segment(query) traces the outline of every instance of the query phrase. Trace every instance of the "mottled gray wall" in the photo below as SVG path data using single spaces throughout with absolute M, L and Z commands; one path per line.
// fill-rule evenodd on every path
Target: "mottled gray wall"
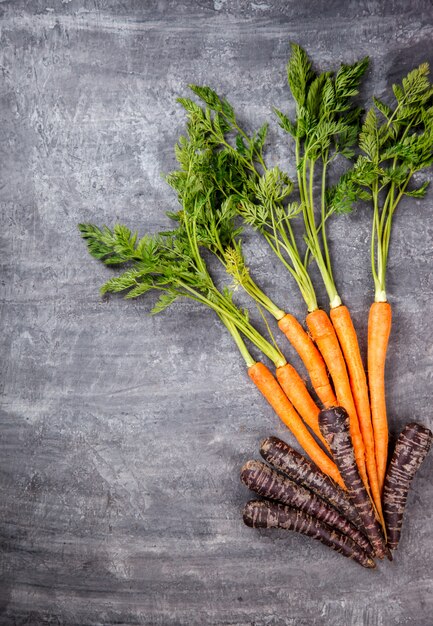
M 1 156 L 2 316 L 1 353 L 3 404 L 0 447 L 1 624 L 302 625 L 431 626 L 433 618 L 432 549 L 432 458 L 426 462 L 411 494 L 402 543 L 393 563 L 382 563 L 377 572 L 366 571 L 319 545 L 291 534 L 252 531 L 241 524 L 240 510 L 248 495 L 237 478 L 242 461 L 256 455 L 260 438 L 270 433 L 292 439 L 247 379 L 241 359 L 226 332 L 209 312 L 183 302 L 159 317 L 147 317 L 148 303 L 100 300 L 97 288 L 111 272 L 89 258 L 75 228 L 78 221 L 123 222 L 142 232 L 168 226 L 164 211 L 174 207 L 174 197 L 160 175 L 174 167 L 172 147 L 185 121 L 175 96 L 186 93 L 187 82 L 209 83 L 235 103 L 249 129 L 270 117 L 272 105 L 292 111 L 284 76 L 290 39 L 305 45 L 321 69 L 368 54 L 373 58 L 363 97 L 385 94 L 394 80 L 420 61 L 432 60 L 432 6 L 429 0 L 283 2 L 236 0 L 132 1 L 1 1 Z M 387 376 L 391 428 L 394 434 L 410 418 L 432 426 L 432 190 L 425 201 L 404 202 L 396 219 L 389 270 L 389 293 L 395 310 Z M 373 294 L 368 262 L 369 212 L 365 209 L 334 221 L 332 233 L 337 282 L 352 312 L 365 349 L 366 313 Z M 250 236 L 247 249 L 256 278 L 281 305 L 302 317 L 304 313 L 297 291 L 260 241 Z M 270 131 L 271 159 L 293 171 L 292 146 L 274 122 Z

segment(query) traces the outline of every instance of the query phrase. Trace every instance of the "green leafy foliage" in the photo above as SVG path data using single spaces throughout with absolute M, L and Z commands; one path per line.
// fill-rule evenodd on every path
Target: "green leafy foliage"
M 423 198 L 426 194 L 428 188 L 430 184 L 430 181 L 426 181 L 420 185 L 420 187 L 413 189 L 408 191 L 406 188 L 405 192 L 405 195 L 412 198 Z
M 336 74 L 332 72 L 324 72 L 317 75 L 312 68 L 312 64 L 304 50 L 296 44 L 292 44 L 292 54 L 287 67 L 289 87 L 296 103 L 296 121 L 292 122 L 286 115 L 279 110 L 275 110 L 281 127 L 304 145 L 304 159 L 315 160 L 321 157 L 328 159 L 328 152 L 332 148 L 335 154 L 339 153 L 349 158 L 353 156 L 353 149 L 349 148 L 354 145 L 358 134 L 360 109 L 353 105 L 351 99 L 359 92 L 359 84 L 368 66 L 369 61 L 367 57 L 351 65 L 341 65 Z
M 282 112 L 274 107 L 274 111 L 279 119 L 279 123 L 282 129 L 294 137 L 298 136 L 297 135 L 297 128 L 295 124 Z
M 289 177 L 277 167 L 266 170 L 266 172 L 259 178 L 255 188 L 258 201 L 265 205 L 267 204 L 272 205 L 282 202 L 286 197 L 290 195 L 293 189 L 293 184 Z
M 153 289 L 163 291 L 166 297 L 159 302 L 156 310 L 162 310 L 162 304 L 168 306 L 178 295 L 188 295 L 188 288 L 197 290 L 197 293 L 206 294 L 212 286 L 211 279 L 198 269 L 191 248 L 183 236 L 177 238 L 173 235 L 147 235 L 137 242 L 137 235 L 132 233 L 124 226 L 117 225 L 111 230 L 105 226 L 101 229 L 91 224 L 81 224 L 79 228 L 91 254 L 105 263 L 114 264 L 111 259 L 119 257 L 121 262 L 128 264 L 128 269 L 119 275 L 109 279 L 101 288 L 101 294 L 126 292 L 126 298 L 135 298 Z
M 394 193 L 411 194 L 407 186 L 413 174 L 430 166 L 433 162 L 433 90 L 428 79 L 428 64 L 424 63 L 412 71 L 403 79 L 401 84 L 393 85 L 393 89 L 396 99 L 394 106 L 390 106 L 374 97 L 374 107 L 370 108 L 365 118 L 359 138 L 359 146 L 364 154 L 363 159 L 354 170 L 354 179 L 360 185 L 371 189 L 382 190 L 391 184 Z M 372 164 L 370 168 L 366 167 L 367 163 Z
M 197 126 L 189 124 L 187 138 L 183 138 L 177 149 L 177 157 L 181 169 L 169 175 L 168 180 L 178 193 L 184 208 L 181 219 L 177 218 L 182 228 L 187 229 L 190 214 L 194 213 L 194 222 L 199 245 L 205 247 L 218 256 L 223 263 L 227 262 L 226 250 L 236 249 L 237 239 L 242 230 L 236 226 L 236 216 L 240 215 L 244 221 L 272 239 L 280 251 L 289 247 L 291 256 L 299 257 L 289 221 L 301 211 L 299 203 L 288 203 L 287 199 L 293 191 L 293 183 L 285 173 L 277 167 L 267 169 L 263 154 L 268 128 L 266 123 L 257 131 L 249 135 L 237 124 L 235 112 L 231 108 L 230 127 L 222 139 L 216 139 L 216 132 L 209 132 L 198 151 L 196 133 L 202 132 Z M 194 91 L 209 107 L 200 117 L 212 124 L 216 114 L 221 112 L 223 99 L 207 88 L 193 87 Z M 188 182 L 188 190 L 183 185 L 187 171 L 197 180 L 195 189 Z
M 351 65 L 342 64 L 339 69 L 335 77 L 335 94 L 337 103 L 341 107 L 340 110 L 346 110 L 350 108 L 349 99 L 356 95 L 359 90 L 359 84 L 369 65 L 369 58 L 365 57 L 364 59 Z
M 297 175 L 305 228 L 304 238 L 307 246 L 307 253 L 303 260 L 305 273 L 311 254 L 316 261 L 327 290 L 331 305 L 336 306 L 340 302 L 333 277 L 326 233 L 326 221 L 332 213 L 344 213 L 350 211 L 357 196 L 357 187 L 352 180 L 344 175 L 335 187 L 327 188 L 328 168 L 339 155 L 349 159 L 354 157 L 360 125 L 361 110 L 352 100 L 358 93 L 361 80 L 367 69 L 369 61 L 367 57 L 351 65 L 341 64 L 337 72 L 325 71 L 317 75 L 307 54 L 300 46 L 293 44 L 287 70 L 289 87 L 296 104 L 296 117 L 293 122 L 281 111 L 275 110 L 281 127 L 295 139 Z M 320 187 L 320 210 L 316 208 L 317 201 L 315 194 L 317 172 L 321 170 Z M 301 290 L 312 290 L 304 284 Z M 368 148 L 374 150 L 373 145 Z
M 373 101 L 376 107 L 380 112 L 387 120 L 391 119 L 393 113 L 392 108 L 387 105 L 383 102 L 374 96 L 373 97 Z
M 301 212 L 301 204 L 287 201 L 293 190 L 293 183 L 279 167 L 268 168 L 263 154 L 269 125 L 265 124 L 257 131 L 249 135 L 239 124 L 232 106 L 227 114 L 223 106 L 224 100 L 211 89 L 193 86 L 193 91 L 207 106 L 200 114 L 194 109 L 194 116 L 199 119 L 199 124 L 191 123 L 191 116 L 189 112 L 188 138 L 184 140 L 180 149 L 182 154 L 178 160 L 182 169 L 200 173 L 202 194 L 206 193 L 206 201 L 200 204 L 200 209 L 195 218 L 197 241 L 217 255 L 224 264 L 228 263 L 227 250 L 235 249 L 240 231 L 236 226 L 236 216 L 240 215 L 246 223 L 262 233 L 270 245 L 297 281 L 310 309 L 316 308 L 314 289 L 303 265 L 290 221 Z M 302 113 L 295 128 L 284 114 L 277 111 L 282 126 L 293 134 L 306 133 L 313 121 L 307 106 L 301 106 Z M 301 66 L 289 69 L 291 80 L 300 85 L 310 80 L 313 71 L 306 66 L 301 67 L 306 58 L 304 53 L 295 46 Z M 320 130 L 328 135 L 340 133 L 345 144 L 349 142 L 349 129 L 337 122 Z M 242 285 L 266 308 L 272 308 L 272 303 L 264 299 L 255 285 L 248 282 Z M 211 128 L 217 115 L 222 115 L 226 124 L 223 137 Z M 182 185 L 181 180 L 184 174 L 170 174 L 169 181 L 179 191 Z M 207 128 L 205 140 L 202 131 L 203 120 L 206 120 Z M 185 229 L 187 226 L 187 209 L 184 213 Z M 194 136 L 200 132 L 201 144 Z M 188 205 L 184 198 L 180 198 L 184 206 Z M 352 144 L 356 136 L 350 138 Z M 201 166 L 196 162 L 201 158 Z
M 189 99 L 177 98 L 188 113 L 189 123 L 187 128 L 190 141 L 194 149 L 206 147 L 213 149 L 224 147 L 230 153 L 232 157 L 244 163 L 251 161 L 260 161 L 267 134 L 268 124 L 266 123 L 255 133 L 250 138 L 240 127 L 232 105 L 226 99 L 221 97 L 213 90 L 207 86 L 190 85 L 190 89 L 207 105 L 203 108 Z M 231 142 L 230 138 L 235 138 Z
M 104 225 L 101 229 L 91 224 L 79 224 L 79 229 L 83 238 L 86 240 L 90 254 L 95 258 L 102 260 L 105 264 L 109 265 L 125 263 L 133 258 L 137 239 L 137 233 L 133 233 L 126 227 L 120 224 L 116 224 L 112 231 Z
M 151 311 L 152 314 L 156 314 L 162 312 L 172 304 L 179 297 L 179 293 L 176 292 L 176 290 L 172 290 L 165 293 L 161 294 L 157 302 L 154 306 Z
M 294 98 L 299 106 L 305 106 L 308 87 L 315 75 L 312 69 L 312 65 L 305 51 L 296 43 L 292 43 L 291 46 L 292 54 L 287 67 L 287 72 L 288 82 Z
M 368 200 L 371 196 L 365 191 L 361 190 L 353 183 L 352 172 L 349 171 L 342 175 L 337 184 L 327 189 L 326 199 L 328 211 L 328 215 L 332 213 L 341 214 L 350 213 L 353 207 L 354 202 L 362 197 L 362 199 Z
M 233 108 L 227 100 L 219 97 L 217 93 L 208 86 L 201 86 L 190 84 L 189 87 L 198 97 L 206 103 L 211 110 L 219 112 L 223 115 L 234 124 L 236 120 Z
M 342 191 L 342 201 L 348 203 L 358 199 L 371 199 L 374 210 L 372 244 L 372 271 L 375 283 L 377 297 L 383 299 L 386 289 L 386 269 L 393 216 L 398 205 L 403 197 L 420 198 L 424 197 L 429 183 L 425 182 L 416 188 L 411 188 L 410 184 L 414 174 L 429 167 L 433 162 L 433 89 L 429 81 L 429 71 L 428 64 L 424 63 L 407 74 L 401 83 L 392 86 L 395 103 L 391 105 L 373 97 L 374 106 L 367 112 L 359 138 L 359 146 L 363 154 L 359 156 L 348 175 L 345 187 Z
M 378 121 L 375 109 L 371 108 L 367 113 L 359 138 L 359 147 L 373 163 L 378 161 L 380 144 Z

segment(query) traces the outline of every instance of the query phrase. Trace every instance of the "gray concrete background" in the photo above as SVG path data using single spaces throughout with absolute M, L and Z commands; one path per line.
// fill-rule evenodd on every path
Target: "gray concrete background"
M 394 562 L 381 564 L 376 572 L 366 571 L 318 544 L 291 534 L 252 531 L 242 525 L 240 511 L 249 494 L 237 480 L 242 462 L 257 455 L 258 441 L 269 433 L 293 440 L 247 379 L 243 363 L 225 330 L 210 313 L 189 303 L 180 303 L 159 317 L 148 317 L 149 302 L 99 299 L 98 287 L 111 273 L 88 256 L 75 228 L 78 221 L 113 224 L 117 219 L 142 233 L 168 226 L 164 211 L 174 207 L 174 196 L 159 175 L 174 167 L 173 147 L 184 121 L 175 97 L 186 93 L 187 82 L 208 83 L 229 97 L 250 129 L 271 117 L 272 104 L 292 112 L 284 75 L 290 40 L 304 44 L 320 69 L 371 54 L 372 62 L 363 96 L 388 94 L 391 83 L 420 61 L 432 61 L 433 10 L 429 0 L 282 2 L 236 0 L 132 1 L 1 1 L 1 161 L 2 312 L 1 358 L 3 403 L 0 448 L 1 624 L 308 625 L 428 626 L 433 623 L 432 547 L 433 456 L 426 462 L 410 496 L 403 538 Z M 404 202 L 396 218 L 389 269 L 389 293 L 395 311 L 387 374 L 391 431 L 396 434 L 407 420 L 416 419 L 431 427 L 433 274 L 431 260 L 433 191 L 425 201 Z M 370 214 L 366 207 L 331 224 L 337 283 L 352 312 L 365 350 L 367 312 L 372 296 L 368 256 Z M 303 305 L 293 285 L 259 240 L 249 235 L 247 250 L 257 281 L 283 306 L 303 318 Z M 292 146 L 274 122 L 270 131 L 271 159 L 293 171 Z M 287 345 L 286 355 L 298 363 Z

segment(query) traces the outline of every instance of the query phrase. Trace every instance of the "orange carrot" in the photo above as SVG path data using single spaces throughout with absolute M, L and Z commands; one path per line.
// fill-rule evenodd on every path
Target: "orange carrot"
M 329 318 L 325 311 L 317 309 L 307 315 L 306 322 L 313 339 L 316 343 L 325 361 L 333 381 L 336 393 L 338 404 L 344 407 L 348 411 L 350 422 L 350 433 L 358 467 L 362 479 L 368 490 L 368 481 L 365 460 L 365 450 L 360 429 L 356 408 L 354 403 L 348 375 L 344 359 L 335 331 Z
M 391 307 L 387 300 L 386 277 L 394 217 L 400 203 L 409 194 L 420 198 L 424 196 L 428 181 L 417 188 L 415 192 L 409 192 L 412 178 L 431 165 L 432 148 L 431 135 L 431 94 L 432 86 L 428 76 L 429 72 L 428 63 L 423 63 L 409 73 L 400 84 L 391 85 L 397 101 L 387 103 L 385 119 L 376 113 L 376 107 L 383 117 L 383 108 L 375 98 L 375 105 L 367 113 L 360 137 L 361 159 L 372 160 L 372 141 L 375 146 L 373 162 L 381 164 L 385 163 L 392 152 L 396 153 L 384 178 L 382 167 L 368 168 L 356 178 L 355 187 L 371 190 L 372 222 L 370 249 L 370 259 L 375 291 L 374 301 L 370 310 L 368 329 L 368 375 L 377 467 L 379 484 L 382 489 L 387 464 L 388 442 L 388 431 L 385 394 L 385 361 L 392 320 Z M 395 126 L 395 131 L 386 141 L 376 140 L 389 130 L 391 120 L 399 116 L 403 99 L 405 104 L 403 118 L 404 122 Z M 399 148 L 404 145 L 410 152 L 410 162 L 418 165 L 407 168 L 407 156 Z M 402 168 L 406 169 L 404 184 L 396 181 Z
M 391 305 L 387 302 L 375 302 L 371 305 L 368 324 L 368 376 L 370 392 L 371 410 L 374 435 L 377 470 L 380 490 L 382 490 L 386 472 L 388 448 L 388 429 L 385 394 L 385 364 L 388 342 L 391 329 L 392 316 Z
M 320 430 L 318 419 L 320 410 L 309 393 L 303 380 L 292 365 L 286 363 L 285 365 L 276 369 L 277 380 L 288 398 L 304 421 L 329 451 L 329 447 Z
M 277 323 L 280 329 L 295 349 L 302 360 L 308 372 L 312 384 L 320 400 L 325 407 L 329 407 L 337 405 L 337 400 L 331 385 L 324 360 L 309 336 L 294 316 L 287 314 Z
M 356 408 L 361 432 L 365 447 L 365 453 L 366 467 L 373 499 L 378 513 L 384 526 L 381 503 L 381 496 L 377 472 L 374 437 L 371 415 L 367 381 L 359 347 L 357 336 L 349 311 L 346 306 L 341 305 L 330 310 L 330 316 L 342 350 L 348 371 L 352 393 Z
M 320 447 L 312 436 L 294 408 L 276 379 L 270 371 L 263 363 L 258 362 L 248 368 L 248 373 L 250 377 L 255 384 L 283 422 L 291 431 L 303 449 L 310 457 L 313 462 L 325 473 L 336 481 L 339 485 L 345 489 L 345 485 L 334 463 Z

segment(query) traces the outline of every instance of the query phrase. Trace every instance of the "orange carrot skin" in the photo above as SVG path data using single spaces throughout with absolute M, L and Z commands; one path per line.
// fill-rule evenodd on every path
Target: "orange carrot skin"
M 342 350 L 348 371 L 352 393 L 359 421 L 360 428 L 366 451 L 366 467 L 373 499 L 381 520 L 384 525 L 381 503 L 381 495 L 377 472 L 374 437 L 366 376 L 359 347 L 357 336 L 350 313 L 346 306 L 341 305 L 331 310 L 330 316 Z
M 295 349 L 302 360 L 309 374 L 311 382 L 320 400 L 325 407 L 335 406 L 337 401 L 329 379 L 325 363 L 320 353 L 309 336 L 301 325 L 294 316 L 287 314 L 277 323 L 280 329 Z
M 386 407 L 385 384 L 385 362 L 392 321 L 391 305 L 387 302 L 374 302 L 370 309 L 368 325 L 368 377 L 370 393 L 371 410 L 375 444 L 375 448 L 379 487 L 382 492 L 386 472 L 388 449 L 388 427 Z
M 320 411 L 307 389 L 304 382 L 292 365 L 286 363 L 285 365 L 276 369 L 277 380 L 288 398 L 304 421 L 328 449 L 328 445 L 321 432 L 319 427 L 318 416 Z
M 368 481 L 365 460 L 365 450 L 359 425 L 359 423 L 345 362 L 337 337 L 331 321 L 325 311 L 321 310 L 317 310 L 309 313 L 306 319 L 308 328 L 324 359 L 333 380 L 337 398 L 338 404 L 346 409 L 349 415 L 350 423 L 350 431 L 359 472 L 364 483 L 368 489 Z
M 336 481 L 345 490 L 345 485 L 335 464 L 320 447 L 314 439 L 301 419 L 276 379 L 270 371 L 263 363 L 257 362 L 248 369 L 248 373 L 251 379 L 266 399 L 283 422 L 291 431 L 301 446 L 315 464 L 325 473 Z

